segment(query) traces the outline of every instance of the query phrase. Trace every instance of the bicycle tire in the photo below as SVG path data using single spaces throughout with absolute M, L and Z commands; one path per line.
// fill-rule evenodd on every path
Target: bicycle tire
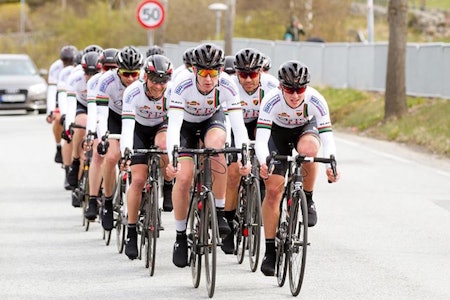
M 257 269 L 259 261 L 260 250 L 261 234 L 262 213 L 261 210 L 261 197 L 260 192 L 259 179 L 254 177 L 251 182 L 249 189 L 249 194 L 247 197 L 247 219 L 248 237 L 247 241 L 248 245 L 248 253 L 251 272 L 255 272 Z
M 306 198 L 303 190 L 297 190 L 292 197 L 292 204 L 290 210 L 290 220 L 288 233 L 289 247 L 288 251 L 289 263 L 289 278 L 291 294 L 294 296 L 298 295 L 301 289 L 305 271 L 308 242 L 308 220 Z
M 198 207 L 198 201 L 196 197 L 191 199 L 191 204 L 188 222 L 188 230 L 189 228 L 188 237 L 189 259 L 189 263 L 191 270 L 192 282 L 194 287 L 198 288 L 200 282 L 201 274 L 201 256 L 199 244 L 200 224 L 200 219 Z
M 123 212 L 123 208 L 124 200 L 123 196 L 125 192 L 126 186 L 128 182 L 123 183 L 121 171 L 119 177 L 116 183 L 116 186 L 114 194 L 114 214 L 115 218 L 116 242 L 117 249 L 119 253 L 123 252 L 125 244 L 126 230 L 126 223 L 122 222 L 125 220 L 126 216 Z M 128 178 L 125 180 L 128 181 Z
M 217 220 L 217 216 L 215 206 L 215 199 L 213 193 L 210 191 L 206 193 L 204 209 L 203 236 L 203 249 L 205 265 L 205 273 L 208 295 L 211 299 L 213 297 L 215 289 L 216 275 L 217 251 L 218 225 Z
M 235 231 L 235 252 L 238 264 L 242 264 L 245 256 L 246 240 L 246 236 L 244 235 L 246 215 L 246 198 L 247 192 L 245 184 L 243 180 L 241 180 L 239 188 L 237 207 L 236 211 L 237 221 L 237 225 Z
M 286 238 L 288 227 L 287 204 L 286 191 L 283 196 L 282 201 L 280 205 L 280 213 L 279 222 L 276 234 L 275 242 L 276 250 L 276 270 L 277 282 L 280 287 L 284 285 L 286 278 L 288 266 L 287 255 L 286 253 L 287 249 L 285 248 L 286 244 Z
M 151 188 L 151 196 L 150 200 L 149 209 L 150 216 L 148 225 L 146 238 L 147 238 L 145 246 L 146 246 L 146 267 L 148 264 L 149 271 L 149 275 L 153 277 L 155 269 L 156 253 L 156 249 L 158 233 L 158 226 L 159 228 L 158 219 L 158 209 L 159 211 L 158 202 L 158 187 L 156 182 L 153 182 Z

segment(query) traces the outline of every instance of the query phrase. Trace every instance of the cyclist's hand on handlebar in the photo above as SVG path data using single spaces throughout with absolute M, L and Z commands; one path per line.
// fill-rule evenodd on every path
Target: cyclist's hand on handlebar
M 265 163 L 260 165 L 260 177 L 263 179 L 268 179 L 268 178 L 270 174 L 269 175 L 267 164 L 266 165 Z
M 102 156 L 106 154 L 109 147 L 109 142 L 107 141 L 103 142 L 105 141 L 100 141 L 97 146 L 97 150 L 98 154 Z
M 172 163 L 169 163 L 166 168 L 166 174 L 171 180 L 175 178 L 179 173 L 181 169 L 181 167 L 180 163 L 178 163 L 176 168 L 175 169 Z
M 46 119 L 47 123 L 51 124 L 55 119 L 56 118 L 53 111 L 52 111 L 47 115 Z
M 326 174 L 329 182 L 331 183 L 332 182 L 337 182 L 340 178 L 340 174 L 337 170 L 336 172 L 337 172 L 336 176 L 334 176 L 332 168 L 327 168 L 326 170 Z
M 242 161 L 240 160 L 238 160 L 239 169 L 239 173 L 241 176 L 245 176 L 249 174 L 250 174 L 251 170 L 251 165 L 249 160 L 247 160 L 247 162 L 245 166 L 242 165 Z

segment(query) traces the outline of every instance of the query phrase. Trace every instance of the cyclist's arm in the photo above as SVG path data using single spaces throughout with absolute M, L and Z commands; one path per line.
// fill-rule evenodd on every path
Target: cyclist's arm
M 133 149 L 134 136 L 135 122 L 135 103 L 132 98 L 131 100 L 123 101 L 122 112 L 122 129 L 120 143 L 120 149 L 123 157 L 124 156 L 126 148 Z M 132 96 L 128 91 L 128 89 L 126 89 L 123 96 L 124 100 Z

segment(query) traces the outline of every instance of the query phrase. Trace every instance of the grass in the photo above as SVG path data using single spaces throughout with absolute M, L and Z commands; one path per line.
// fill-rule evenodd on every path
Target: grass
M 328 102 L 334 127 L 339 130 L 350 132 L 379 139 L 398 142 L 407 144 L 420 150 L 450 158 L 450 106 L 450 99 L 435 99 L 416 97 L 408 97 L 408 114 L 397 120 L 384 121 L 384 96 L 382 93 L 370 92 L 365 92 L 353 90 L 344 90 L 328 88 L 319 88 L 318 90 L 324 95 Z

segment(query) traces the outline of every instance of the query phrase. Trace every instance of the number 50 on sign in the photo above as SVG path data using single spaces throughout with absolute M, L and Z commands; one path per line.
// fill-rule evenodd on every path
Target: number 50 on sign
M 138 5 L 136 13 L 138 22 L 146 29 L 154 29 L 159 27 L 163 22 L 165 17 L 165 13 L 164 8 L 161 3 L 155 0 L 147 0 L 142 2 Z

